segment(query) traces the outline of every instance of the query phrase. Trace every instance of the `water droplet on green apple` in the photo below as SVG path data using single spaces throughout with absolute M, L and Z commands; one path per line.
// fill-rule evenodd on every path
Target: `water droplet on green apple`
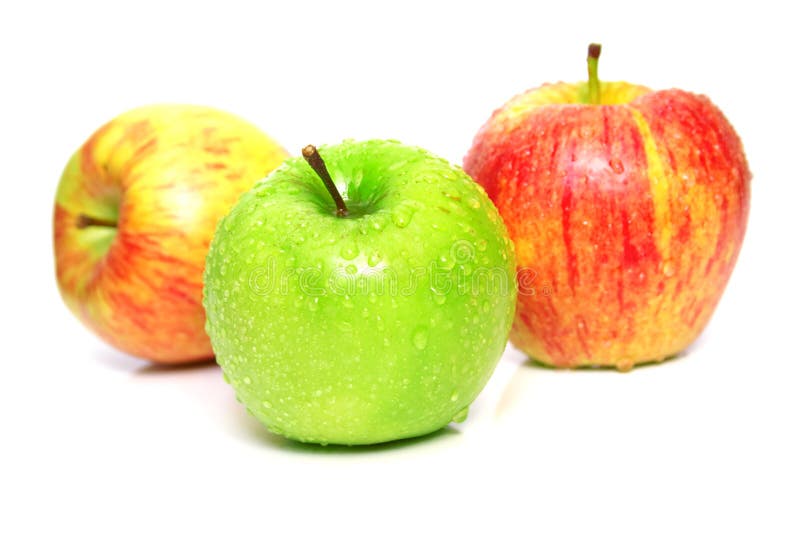
M 485 251 L 487 247 L 487 242 L 485 239 L 481 239 L 476 242 L 476 248 L 480 251 Z
M 400 228 L 406 227 L 409 223 L 411 219 L 411 215 L 405 211 L 397 211 L 392 214 L 392 220 L 395 225 Z
M 352 264 L 348 264 L 345 268 L 345 272 L 349 275 L 355 275 L 358 271 L 356 265 Z
M 374 252 L 369 255 L 367 259 L 367 263 L 369 267 L 374 267 L 380 263 L 380 255 L 376 252 Z
M 453 402 L 457 401 L 459 397 L 459 393 L 457 391 L 453 391 L 451 395 L 450 400 Z
M 262 402 L 262 406 L 267 409 L 271 409 L 272 407 L 272 405 L 270 401 L 266 400 Z
M 314 297 L 309 299 L 308 304 L 307 306 L 310 311 L 316 311 L 318 308 L 319 301 L 318 297 Z
M 433 301 L 438 305 L 442 305 L 446 302 L 447 298 L 445 293 L 434 289 L 433 292 Z
M 243 379 L 243 383 L 246 385 L 250 385 L 252 382 L 251 378 L 249 377 L 244 377 Z
M 346 260 L 351 260 L 357 257 L 359 252 L 358 248 L 354 242 L 349 242 L 341 247 L 340 253 L 341 257 Z
M 444 254 L 439 257 L 438 262 L 439 267 L 447 271 L 452 270 L 455 265 L 455 261 L 453 257 L 449 254 Z
M 454 415 L 452 419 L 452 422 L 456 423 L 460 423 L 465 421 L 468 415 L 469 407 L 468 405 L 467 407 L 465 407 Z
M 428 330 L 426 326 L 418 326 L 414 331 L 412 337 L 412 341 L 414 346 L 419 350 L 423 350 L 427 347 L 428 341 Z

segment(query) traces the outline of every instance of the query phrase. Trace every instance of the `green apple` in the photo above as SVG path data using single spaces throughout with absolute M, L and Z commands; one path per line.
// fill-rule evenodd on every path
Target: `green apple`
M 481 188 L 460 169 L 426 151 L 394 141 L 375 140 L 303 149 L 304 158 L 290 159 L 245 194 L 218 226 L 208 255 L 204 279 L 207 332 L 224 375 L 248 410 L 274 433 L 309 443 L 369 444 L 422 435 L 465 418 L 468 407 L 487 382 L 504 349 L 514 313 L 516 288 L 513 246 L 496 209 Z

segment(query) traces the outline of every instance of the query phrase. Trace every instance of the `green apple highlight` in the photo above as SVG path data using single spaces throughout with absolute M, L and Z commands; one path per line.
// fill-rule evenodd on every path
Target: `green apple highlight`
M 423 150 L 393 141 L 376 140 L 304 149 L 304 158 L 290 159 L 243 196 L 218 226 L 207 260 L 204 281 L 207 330 L 223 374 L 249 412 L 275 433 L 307 443 L 369 444 L 423 435 L 465 418 L 469 406 L 487 382 L 504 349 L 514 313 L 516 293 L 514 249 L 498 213 L 482 189 L 461 170 Z

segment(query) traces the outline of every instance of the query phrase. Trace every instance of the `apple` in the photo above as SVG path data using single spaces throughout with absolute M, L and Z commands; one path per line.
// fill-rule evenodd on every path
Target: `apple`
M 93 134 L 70 159 L 58 185 L 54 214 L 54 252 L 58 287 L 68 308 L 90 329 L 119 350 L 153 361 L 172 364 L 214 358 L 204 327 L 205 318 L 202 303 L 202 276 L 206 254 L 217 223 L 242 193 L 280 164 L 287 155 L 276 143 L 252 125 L 231 114 L 205 107 L 182 105 L 154 105 L 135 109 L 116 117 Z
M 224 375 L 248 410 L 272 432 L 307 443 L 370 444 L 426 434 L 466 417 L 467 409 L 489 379 L 505 347 L 514 312 L 516 290 L 513 247 L 499 214 L 483 190 L 460 169 L 423 150 L 393 141 L 375 140 L 303 149 L 304 158 L 289 159 L 239 200 L 217 229 L 207 260 L 204 291 L 208 333 Z
M 478 132 L 464 162 L 465 171 L 484 187 L 505 221 L 517 250 L 519 297 L 510 341 L 539 363 L 559 367 L 611 366 L 627 371 L 637 364 L 662 360 L 684 351 L 706 326 L 732 272 L 744 237 L 749 208 L 751 176 L 739 137 L 722 113 L 708 98 L 677 89 L 656 91 L 626 82 L 599 82 L 597 76 L 598 44 L 589 49 L 589 82 L 546 84 L 516 96 L 498 109 Z

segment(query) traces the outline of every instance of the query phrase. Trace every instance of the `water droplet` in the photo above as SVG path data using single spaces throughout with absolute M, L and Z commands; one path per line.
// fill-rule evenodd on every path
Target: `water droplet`
M 265 401 L 262 402 L 262 406 L 267 409 L 273 408 L 272 407 L 272 405 L 270 401 L 265 400 Z
M 628 358 L 620 358 L 616 363 L 616 369 L 621 372 L 627 372 L 633 369 L 634 363 L 632 359 Z
M 348 264 L 345 268 L 345 272 L 349 275 L 355 275 L 358 271 L 356 265 L 352 264 Z
M 374 267 L 380 263 L 380 259 L 381 259 L 379 254 L 375 252 L 374 252 L 369 255 L 367 259 L 367 263 L 369 267 Z
M 370 226 L 375 230 L 378 231 L 382 230 L 385 226 L 385 219 L 382 217 L 373 217 L 370 222 Z
M 468 206 L 474 209 L 479 209 L 480 207 L 480 202 L 477 198 L 473 197 L 467 198 L 467 202 Z
M 454 415 L 452 419 L 452 422 L 456 423 L 460 423 L 465 421 L 468 415 L 469 407 L 468 405 L 467 407 L 465 407 Z
M 481 239 L 476 242 L 476 246 L 479 251 L 485 251 L 487 247 L 487 242 L 485 239 Z
M 624 166 L 621 160 L 614 158 L 609 161 L 609 164 L 614 172 L 617 174 L 621 174 L 625 171 Z
M 674 263 L 668 260 L 663 263 L 662 268 L 662 274 L 666 277 L 672 277 L 675 273 L 675 267 Z
M 427 347 L 428 339 L 428 330 L 426 326 L 420 326 L 415 329 L 413 333 L 412 340 L 414 346 L 419 350 L 423 350 Z
M 358 249 L 354 242 L 349 242 L 342 246 L 340 253 L 341 257 L 346 260 L 352 260 L 358 256 Z
M 308 308 L 310 311 L 314 311 L 318 309 L 319 300 L 317 296 L 308 300 Z
M 252 382 L 251 378 L 249 377 L 244 377 L 243 379 L 243 383 L 246 385 L 250 385 Z
M 438 263 L 441 268 L 447 271 L 452 270 L 455 265 L 455 262 L 453 258 L 450 254 L 444 254 L 439 257 Z
M 433 300 L 437 305 L 441 305 L 445 303 L 447 299 L 446 295 L 442 292 L 435 290 L 433 290 Z
M 453 402 L 457 401 L 459 397 L 459 395 L 457 391 L 453 391 L 453 392 L 451 395 L 450 400 Z
M 411 218 L 410 214 L 404 211 L 397 211 L 392 214 L 392 220 L 395 225 L 400 228 L 406 227 L 409 223 Z

